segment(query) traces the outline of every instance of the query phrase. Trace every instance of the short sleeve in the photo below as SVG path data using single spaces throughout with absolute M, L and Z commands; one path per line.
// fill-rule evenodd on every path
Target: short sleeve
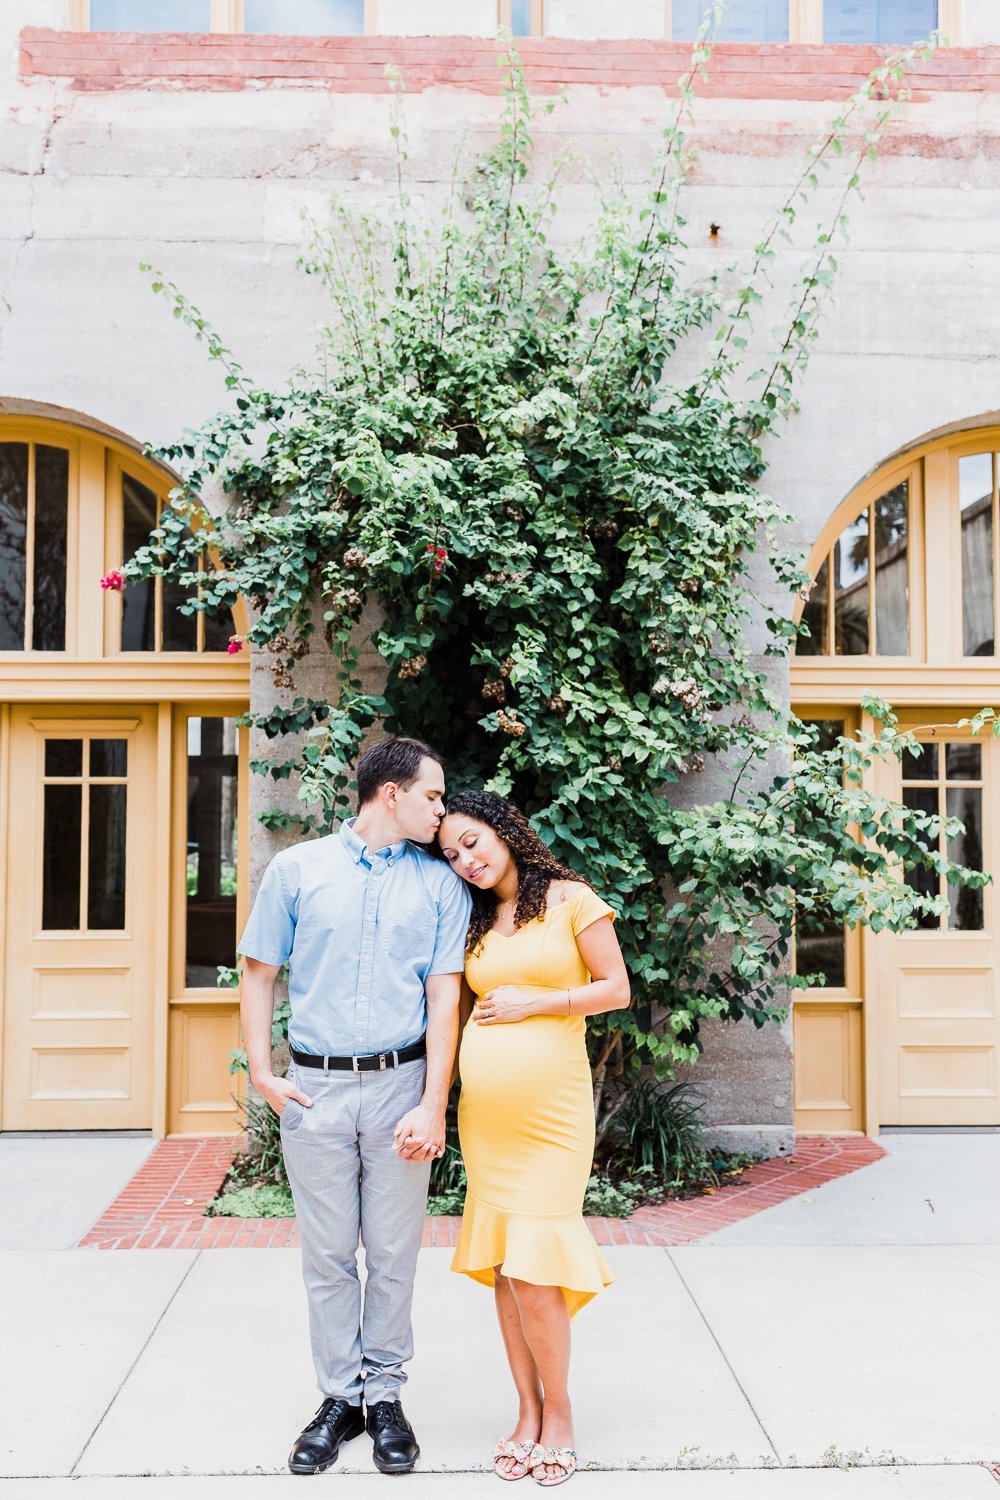
M 581 885 L 571 899 L 571 920 L 573 935 L 577 935 L 598 920 L 605 917 L 616 918 L 616 912 L 588 886 Z
M 279 861 L 274 858 L 266 869 L 247 923 L 237 947 L 238 953 L 266 964 L 280 966 L 287 962 L 292 952 L 296 922 L 294 903 L 288 894 Z
M 471 914 L 472 904 L 471 896 L 464 882 L 456 875 L 448 870 L 448 879 L 438 904 L 438 920 L 434 951 L 427 975 L 462 973 L 465 967 L 465 940 Z

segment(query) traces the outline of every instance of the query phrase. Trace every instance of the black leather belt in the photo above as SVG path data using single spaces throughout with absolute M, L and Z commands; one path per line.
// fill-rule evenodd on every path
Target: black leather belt
M 304 1053 L 290 1047 L 290 1055 L 297 1064 L 306 1067 L 335 1070 L 351 1070 L 356 1072 L 377 1071 L 393 1068 L 403 1063 L 426 1056 L 426 1040 L 422 1040 L 404 1048 L 386 1052 L 350 1057 L 326 1057 Z

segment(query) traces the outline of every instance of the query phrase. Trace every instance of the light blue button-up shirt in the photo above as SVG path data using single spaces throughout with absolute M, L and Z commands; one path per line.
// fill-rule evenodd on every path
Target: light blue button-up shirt
M 463 972 L 471 896 L 451 867 L 412 843 L 398 842 L 373 852 L 353 832 L 353 818 L 335 834 L 299 844 L 276 855 L 267 867 L 237 951 L 272 966 L 289 962 L 290 1042 L 297 1050 L 320 1055 L 353 1056 L 398 1049 L 420 1040 L 426 1029 L 425 979 L 430 975 Z

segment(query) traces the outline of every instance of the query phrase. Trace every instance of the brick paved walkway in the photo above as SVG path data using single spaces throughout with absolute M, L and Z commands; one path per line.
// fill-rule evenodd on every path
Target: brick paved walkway
M 172 1138 L 159 1143 L 130 1183 L 79 1243 L 106 1249 L 270 1247 L 298 1245 L 295 1219 L 247 1220 L 205 1217 L 203 1207 L 217 1192 L 239 1143 L 231 1138 Z M 588 1222 L 599 1244 L 676 1245 L 688 1243 L 878 1160 L 885 1152 L 875 1141 L 860 1137 L 801 1137 L 794 1157 L 764 1161 L 713 1192 L 640 1209 L 629 1218 L 591 1218 Z M 427 1217 L 423 1243 L 428 1246 L 454 1245 L 461 1220 L 457 1217 Z

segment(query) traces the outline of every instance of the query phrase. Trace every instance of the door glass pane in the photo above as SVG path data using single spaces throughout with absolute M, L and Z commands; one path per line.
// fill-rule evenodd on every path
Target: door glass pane
M 272 33 L 288 35 L 359 35 L 364 33 L 364 0 L 279 0 L 245 0 L 245 32 L 250 33 Z
M 933 815 L 938 814 L 938 791 L 936 787 L 904 787 L 902 800 L 905 807 Z M 924 896 L 936 896 L 940 894 L 940 878 L 933 870 L 923 867 L 905 871 L 905 882 L 915 891 Z M 929 913 L 921 913 L 917 922 L 918 928 L 927 930 L 940 929 L 940 917 Z M 923 837 L 926 848 L 933 849 L 938 848 L 938 841 L 925 833 Z
M 802 620 L 809 628 L 810 636 L 797 638 L 795 645 L 795 655 L 828 655 L 827 631 L 828 625 L 828 559 L 825 559 L 817 574 L 813 589 L 803 609 Z
M 159 32 L 193 32 L 208 33 L 210 29 L 210 0 L 90 0 L 90 27 L 91 31 L 114 30 Z
M 788 40 L 788 0 L 728 0 L 714 36 L 720 42 L 783 42 Z M 696 37 L 705 13 L 713 10 L 713 0 L 672 0 L 672 35 L 674 40 L 691 40 Z
M 531 0 L 512 0 L 511 7 L 511 28 L 513 36 L 527 36 L 531 34 Z
M 49 776 L 81 776 L 83 763 L 82 750 L 82 739 L 46 739 L 45 750 L 44 775 Z
M 980 780 L 982 776 L 982 753 L 980 744 L 953 743 L 946 744 L 946 777 L 950 781 Z
M 91 777 L 124 777 L 127 773 L 127 741 L 123 739 L 95 739 L 90 742 L 89 773 Z
M 69 454 L 66 449 L 38 444 L 35 449 L 35 495 L 32 648 L 37 651 L 60 651 L 65 649 Z
M 860 45 L 869 44 L 902 45 L 911 44 L 927 38 L 937 25 L 937 0 L 823 0 L 823 24 L 824 42 L 828 44 Z
M 799 928 L 796 933 L 795 952 L 795 971 L 797 975 L 808 977 L 823 973 L 825 988 L 844 988 L 846 984 L 846 953 L 845 930 L 842 922 L 832 919 L 823 924 L 820 932 L 807 932 Z
M 975 870 L 983 870 L 982 833 L 982 792 L 980 788 L 956 786 L 947 788 L 947 815 L 962 820 L 965 831 L 947 840 L 948 857 L 955 862 Z M 947 893 L 950 903 L 948 926 L 950 930 L 972 931 L 983 929 L 983 890 L 949 885 Z
M 216 986 L 218 965 L 233 963 L 236 939 L 237 812 L 238 763 L 236 722 L 234 718 L 192 718 L 188 720 L 187 926 L 186 931 L 186 987 Z
M 71 785 L 47 785 L 44 789 L 43 838 L 43 900 L 42 929 L 80 929 L 80 895 L 82 784 Z
M 818 931 L 807 931 L 801 926 L 797 927 L 795 945 L 795 974 L 807 977 L 823 973 L 826 987 L 844 988 L 846 984 L 846 932 L 842 921 L 831 914 Z M 844 734 L 845 722 L 839 719 L 810 720 L 804 720 L 817 734 L 815 749 L 825 752 L 833 749 Z
M 101 930 L 125 928 L 126 838 L 126 786 L 122 784 L 97 784 L 89 787 L 88 920 L 88 928 Z
M 908 483 L 904 481 L 877 500 L 874 505 L 876 650 L 881 655 L 904 656 L 909 653 L 908 612 Z
M 23 650 L 26 577 L 26 549 L 28 482 L 28 447 L 26 443 L 0 442 L 0 650 Z
M 991 453 L 982 453 L 959 458 L 959 491 L 962 539 L 962 572 L 963 652 L 965 656 L 993 655 L 995 638 L 993 556 L 993 457 Z
M 121 595 L 122 605 L 121 650 L 126 651 L 153 651 L 155 647 L 155 582 L 151 577 L 130 582 Z M 127 562 L 139 548 L 149 544 L 151 531 L 156 527 L 159 513 L 158 500 L 153 491 L 126 473 L 122 479 L 123 516 L 122 559 Z

